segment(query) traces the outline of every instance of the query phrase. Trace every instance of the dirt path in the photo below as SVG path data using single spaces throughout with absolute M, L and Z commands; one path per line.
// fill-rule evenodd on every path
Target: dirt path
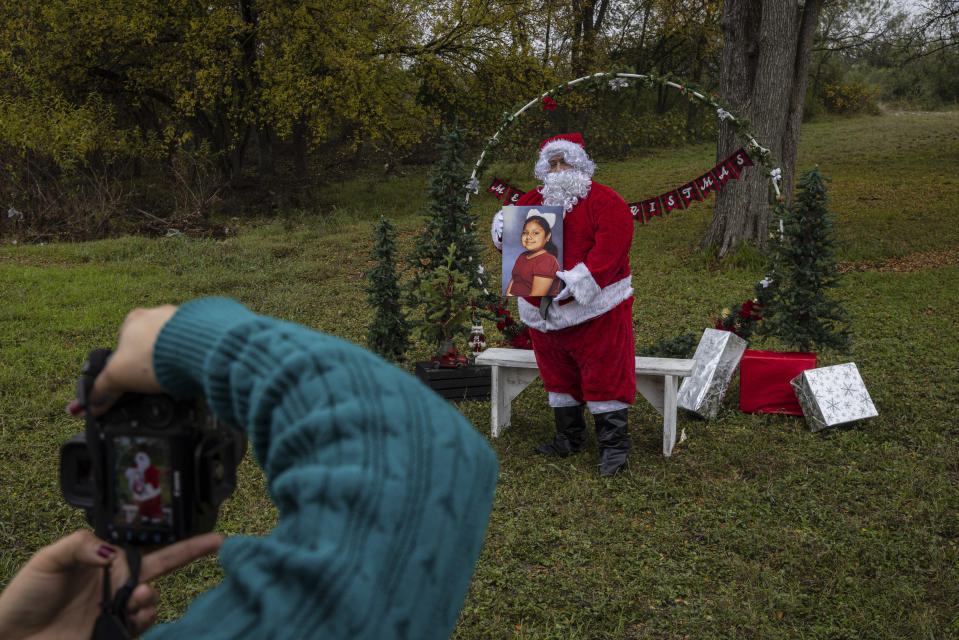
M 841 262 L 837 265 L 840 273 L 866 271 L 893 272 L 911 272 L 959 263 L 959 248 L 918 252 L 884 260 L 875 260 L 855 262 Z

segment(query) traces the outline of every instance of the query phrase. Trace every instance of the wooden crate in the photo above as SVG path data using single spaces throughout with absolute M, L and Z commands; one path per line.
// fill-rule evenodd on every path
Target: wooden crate
M 415 362 L 415 373 L 420 380 L 444 398 L 451 401 L 472 400 L 490 400 L 491 384 L 490 366 L 473 364 L 462 367 L 448 368 L 435 367 L 428 361 Z

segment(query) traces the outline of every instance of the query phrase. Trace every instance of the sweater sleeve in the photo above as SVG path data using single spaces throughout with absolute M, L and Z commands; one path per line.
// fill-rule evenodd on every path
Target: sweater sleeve
M 279 523 L 267 537 L 231 537 L 219 552 L 225 576 L 221 584 L 195 600 L 180 620 L 154 629 L 149 638 L 265 638 L 446 639 L 452 633 L 482 544 L 496 483 L 497 465 L 492 449 L 463 416 L 416 379 L 353 344 L 288 323 L 257 315 L 234 301 L 210 298 L 184 304 L 162 330 L 154 350 L 154 365 L 159 382 L 173 395 L 203 394 L 219 419 L 247 431 L 257 460 L 265 471 L 268 491 L 279 511 Z

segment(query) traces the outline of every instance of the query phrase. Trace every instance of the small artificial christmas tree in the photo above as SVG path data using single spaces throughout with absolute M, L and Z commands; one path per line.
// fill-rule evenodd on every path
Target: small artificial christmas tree
M 417 240 L 410 258 L 413 274 L 411 285 L 411 304 L 435 301 L 431 292 L 445 278 L 451 278 L 451 286 L 466 288 L 452 293 L 448 300 L 456 300 L 467 307 L 465 315 L 461 310 L 448 306 L 449 318 L 437 318 L 430 315 L 440 308 L 431 306 L 419 334 L 440 336 L 446 334 L 434 332 L 436 325 L 457 325 L 462 318 L 468 328 L 473 309 L 486 309 L 490 295 L 486 289 L 481 264 L 481 250 L 477 239 L 475 217 L 471 214 L 467 196 L 468 176 L 463 158 L 467 149 L 462 130 L 455 128 L 443 136 L 439 144 L 440 157 L 432 172 L 428 185 L 428 201 L 424 211 L 426 219 L 424 228 Z M 448 353 L 441 344 L 437 342 L 437 354 Z
M 472 307 L 471 301 L 478 297 L 479 293 L 467 274 L 460 270 L 460 266 L 457 261 L 455 243 L 451 243 L 442 264 L 437 265 L 420 279 L 416 286 L 412 288 L 408 299 L 411 304 L 421 307 L 424 313 L 424 322 L 414 328 L 414 334 L 421 339 L 434 342 L 437 346 L 436 357 L 447 359 L 440 364 L 456 364 L 456 357 L 454 341 L 457 337 L 468 335 L 471 329 Z
M 375 235 L 375 243 L 370 253 L 375 265 L 365 273 L 368 282 L 365 288 L 368 302 L 375 310 L 374 318 L 368 332 L 367 345 L 372 351 L 385 358 L 394 362 L 401 361 L 409 345 L 409 329 L 401 305 L 401 292 L 395 268 L 395 229 L 388 219 L 381 216 Z
M 758 335 L 774 335 L 792 348 L 804 352 L 824 347 L 845 351 L 849 348 L 849 333 L 842 327 L 847 315 L 838 301 L 827 299 L 827 290 L 838 285 L 839 273 L 836 266 L 832 216 L 827 209 L 827 186 L 818 166 L 800 176 L 797 186 L 799 190 L 792 206 L 785 211 L 782 236 L 772 245 L 770 286 L 756 291 L 763 318 L 757 328 Z

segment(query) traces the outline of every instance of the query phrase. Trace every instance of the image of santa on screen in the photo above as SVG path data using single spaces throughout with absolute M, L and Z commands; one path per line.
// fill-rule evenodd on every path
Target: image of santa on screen
M 127 468 L 125 473 L 129 489 L 136 504 L 141 522 L 157 524 L 163 522 L 164 518 L 160 482 L 160 470 L 152 464 L 149 455 L 143 450 L 136 452 L 134 459 L 135 466 Z

